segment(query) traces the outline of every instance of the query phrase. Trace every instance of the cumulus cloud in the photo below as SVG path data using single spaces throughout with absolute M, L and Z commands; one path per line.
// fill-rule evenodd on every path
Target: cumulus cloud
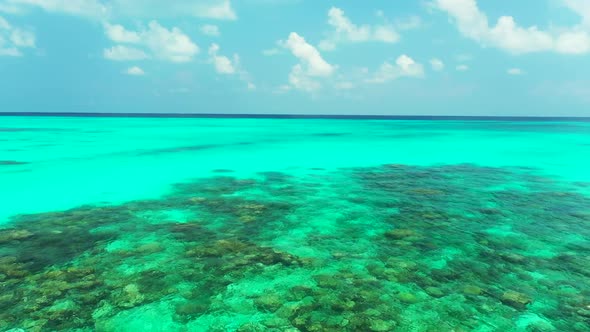
M 154 53 L 157 58 L 174 62 L 186 62 L 191 61 L 193 57 L 199 52 L 199 47 L 191 40 L 189 36 L 183 33 L 179 28 L 175 27 L 169 30 L 159 24 L 155 20 L 149 23 L 149 29 L 142 34 L 142 39 L 147 47 Z
M 236 65 L 239 61 L 239 57 L 235 54 L 233 63 L 227 56 L 218 55 L 220 48 L 218 44 L 212 44 L 209 49 L 210 60 L 213 64 L 217 72 L 221 74 L 234 74 L 236 71 Z
M 394 64 L 385 61 L 374 73 L 370 73 L 368 69 L 364 68 L 354 71 L 338 73 L 338 67 L 325 60 L 317 49 L 296 32 L 292 32 L 287 40 L 278 43 L 291 52 L 300 62 L 292 67 L 288 77 L 288 85 L 283 85 L 275 93 L 284 93 L 293 89 L 310 93 L 314 93 L 326 86 L 330 87 L 336 90 L 350 90 L 361 86 L 364 84 L 381 84 L 404 77 L 416 78 L 420 78 L 424 77 L 424 66 L 405 54 L 398 57 Z
M 384 83 L 404 77 L 409 77 L 420 78 L 424 77 L 424 66 L 416 62 L 410 57 L 404 54 L 397 58 L 395 64 L 392 64 L 388 62 L 384 62 L 373 76 L 367 80 L 367 83 Z
M 246 88 L 249 90 L 255 90 L 256 88 L 255 84 L 251 80 L 250 74 L 245 70 L 241 68 L 240 59 L 239 54 L 234 54 L 232 58 L 219 54 L 221 48 L 218 44 L 214 43 L 208 48 L 209 62 L 214 65 L 215 70 L 218 74 L 225 75 L 233 75 L 242 81 L 246 83 Z
M 293 31 L 287 40 L 280 43 L 294 55 L 300 61 L 292 69 L 289 75 L 289 82 L 292 87 L 307 92 L 312 92 L 320 89 L 323 85 L 316 78 L 326 78 L 330 76 L 336 71 L 336 67 L 325 60 L 317 49 L 306 41 L 305 38 Z
M 2 17 L 0 17 L 0 30 L 7 30 L 11 29 L 11 25 Z
M 431 68 L 435 71 L 442 71 L 444 68 L 445 67 L 443 61 L 437 58 L 434 58 L 430 60 L 430 62 Z
M 112 25 L 106 22 L 104 25 L 106 35 L 114 42 L 123 43 L 140 43 L 141 39 L 138 33 L 134 31 L 130 31 L 126 30 L 123 26 L 118 24 Z
M 209 24 L 205 24 L 200 27 L 200 32 L 205 35 L 215 37 L 220 35 L 220 31 L 218 26 Z
M 36 42 L 35 34 L 30 30 L 12 26 L 7 20 L 0 16 L 0 56 L 12 56 L 14 57 L 23 55 L 22 50 L 29 48 L 35 48 Z
M 131 61 L 148 59 L 149 57 L 145 52 L 140 49 L 135 48 L 121 45 L 118 45 L 104 50 L 103 53 L 104 58 L 115 61 Z
M 13 29 L 11 35 L 10 34 L 10 39 L 15 46 L 17 47 L 34 48 L 35 46 L 35 36 L 32 32 L 24 30 L 18 29 Z
M 236 20 L 237 16 L 231 5 L 230 1 L 226 0 L 214 5 L 203 7 L 197 10 L 195 16 L 211 18 L 226 20 Z
M 581 24 L 571 27 L 546 31 L 540 29 L 536 26 L 526 27 L 519 26 L 512 16 L 501 16 L 494 25 L 490 25 L 488 18 L 479 8 L 476 0 L 434 0 L 433 6 L 447 13 L 455 22 L 460 33 L 466 37 L 476 41 L 484 46 L 495 47 L 516 54 L 547 51 L 552 51 L 565 54 L 582 54 L 590 52 L 590 6 L 586 0 L 564 0 L 565 6 L 584 19 Z
M 137 66 L 134 66 L 129 68 L 124 72 L 128 75 L 136 76 L 140 76 L 145 75 L 145 72 L 141 68 Z
M 329 76 L 334 72 L 336 68 L 323 59 L 319 51 L 312 45 L 306 42 L 305 38 L 294 32 L 292 32 L 289 36 L 288 40 L 283 45 L 296 57 L 304 64 L 300 67 L 303 71 L 305 65 L 305 72 L 312 76 Z
M 457 71 L 467 71 L 469 70 L 469 66 L 464 64 L 459 64 L 461 65 L 457 65 L 456 68 Z
M 2 45 L 2 41 L 0 39 L 0 56 L 6 56 L 17 57 L 22 56 L 22 54 L 17 48 L 13 47 L 6 47 Z
M 363 25 L 354 24 L 345 14 L 343 10 L 339 8 L 333 7 L 328 11 L 328 24 L 334 29 L 329 33 L 329 37 L 321 41 L 319 45 L 320 49 L 325 50 L 334 50 L 338 44 L 343 43 L 379 42 L 388 43 L 396 43 L 399 39 L 399 35 L 391 24 L 376 25 L 372 26 L 367 24 Z
M 590 3 L 586 0 L 563 0 L 563 4 L 568 8 L 579 15 L 582 19 L 582 25 L 589 29 L 590 25 Z
M 23 8 L 17 5 L 0 2 L 0 13 L 10 14 L 14 15 L 23 14 Z
M 280 53 L 280 50 L 277 48 L 273 48 L 269 49 L 266 49 L 262 51 L 262 54 L 265 56 L 272 56 L 276 55 Z
M 138 31 L 134 31 L 128 30 L 120 25 L 105 24 L 105 33 L 112 41 L 123 44 L 132 44 L 133 47 L 118 45 L 104 51 L 105 58 L 113 60 L 136 60 L 149 58 L 153 58 L 178 63 L 191 61 L 195 55 L 199 54 L 199 47 L 192 41 L 190 37 L 182 32 L 179 28 L 175 27 L 168 29 L 162 26 L 157 21 L 151 21 L 147 28 L 143 28 Z
M 511 68 L 507 70 L 507 73 L 510 75 L 521 75 L 525 73 L 519 68 Z

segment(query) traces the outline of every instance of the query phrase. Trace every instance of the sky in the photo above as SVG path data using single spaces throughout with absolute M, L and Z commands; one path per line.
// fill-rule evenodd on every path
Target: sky
M 590 116 L 590 0 L 339 0 L 0 0 L 0 112 L 107 112 L 327 114 L 394 115 Z

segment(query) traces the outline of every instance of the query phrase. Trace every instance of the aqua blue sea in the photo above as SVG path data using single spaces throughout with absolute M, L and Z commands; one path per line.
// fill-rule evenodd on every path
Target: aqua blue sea
M 573 121 L 377 120 L 291 119 L 121 118 L 0 116 L 0 331 L 479 331 L 590 331 L 590 123 Z

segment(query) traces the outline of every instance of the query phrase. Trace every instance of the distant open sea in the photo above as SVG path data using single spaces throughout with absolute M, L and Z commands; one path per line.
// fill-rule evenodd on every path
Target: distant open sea
M 546 118 L 325 116 L 142 114 L 72 114 L 0 113 L 0 331 L 173 331 L 590 331 L 590 118 Z

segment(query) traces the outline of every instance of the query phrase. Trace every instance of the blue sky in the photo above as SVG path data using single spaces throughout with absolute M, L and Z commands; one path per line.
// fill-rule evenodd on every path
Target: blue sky
M 218 0 L 0 0 L 0 111 L 100 112 L 260 113 L 339 114 L 523 115 L 590 116 L 590 0 L 442 0 L 404 1 Z

